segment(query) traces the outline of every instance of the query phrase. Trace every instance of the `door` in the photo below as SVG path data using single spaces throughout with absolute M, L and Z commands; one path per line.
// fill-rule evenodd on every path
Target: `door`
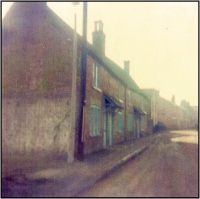
M 140 138 L 141 124 L 140 117 L 137 115 L 135 115 L 135 132 L 136 138 Z
M 140 119 L 138 116 L 137 121 L 137 138 L 140 138 L 140 122 L 141 124 Z
M 113 144 L 113 140 L 114 126 L 114 115 L 112 111 L 106 110 L 104 116 L 104 147 L 109 146 L 107 145 L 111 145 Z

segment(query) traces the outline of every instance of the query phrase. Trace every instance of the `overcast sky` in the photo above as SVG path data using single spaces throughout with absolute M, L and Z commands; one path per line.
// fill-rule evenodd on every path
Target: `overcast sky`
M 185 99 L 192 105 L 198 105 L 198 2 L 88 2 L 88 41 L 92 43 L 92 33 L 94 30 L 94 20 L 102 20 L 104 24 L 104 32 L 106 35 L 106 55 L 120 66 L 123 67 L 124 60 L 130 60 L 130 73 L 133 78 L 140 88 L 154 88 L 160 91 L 160 96 L 170 101 L 173 94 L 175 97 L 175 102 L 179 105 L 181 100 Z M 69 2 L 49 2 L 48 5 L 52 10 L 73 28 L 74 24 L 74 12 L 77 13 L 78 34 L 82 34 L 82 2 L 75 7 Z M 12 3 L 2 3 L 2 18 Z

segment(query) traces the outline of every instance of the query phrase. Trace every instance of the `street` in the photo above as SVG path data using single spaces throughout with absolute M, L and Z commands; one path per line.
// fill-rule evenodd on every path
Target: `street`
M 152 145 L 143 153 L 111 173 L 106 177 L 98 182 L 93 186 L 76 196 L 79 197 L 198 197 L 198 132 L 193 130 L 189 131 L 172 131 L 168 133 L 166 132 L 159 135 Z

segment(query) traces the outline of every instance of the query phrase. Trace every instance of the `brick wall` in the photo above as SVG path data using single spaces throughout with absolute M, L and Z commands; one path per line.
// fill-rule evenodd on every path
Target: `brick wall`
M 101 82 L 101 86 L 100 90 L 97 89 L 92 86 L 93 74 L 93 63 L 97 61 L 89 55 L 87 58 L 87 76 L 86 95 L 85 120 L 84 139 L 85 153 L 87 154 L 88 153 L 99 150 L 99 149 L 103 148 L 104 144 L 104 110 L 105 112 L 104 106 L 103 95 L 106 94 L 109 96 L 114 97 L 117 101 L 119 98 L 119 85 L 121 85 L 121 83 L 114 77 L 101 65 L 100 66 Z M 90 107 L 91 105 L 95 105 L 101 107 L 101 135 L 99 136 L 91 137 L 90 134 Z M 116 143 L 120 142 L 124 140 L 124 133 L 120 132 L 118 132 L 117 119 L 117 114 L 115 114 L 114 119 L 114 143 Z M 123 105 L 124 107 L 124 99 L 122 104 L 121 102 L 122 107 Z M 122 113 L 124 116 L 124 111 L 122 108 Z
M 46 6 L 41 14 L 33 12 L 31 17 L 27 18 L 21 18 L 20 12 L 12 9 L 5 18 L 3 25 L 2 33 L 4 41 L 2 48 L 2 138 L 3 148 L 2 152 L 7 158 L 11 158 L 16 154 L 26 155 L 31 154 L 39 154 L 44 156 L 50 153 L 57 156 L 62 155 L 66 155 L 69 150 L 67 144 L 69 141 L 68 137 L 69 133 L 70 115 L 70 100 L 72 76 L 72 31 L 68 30 L 66 26 L 62 26 L 62 23 Z M 80 107 L 77 105 L 77 119 L 78 119 Z M 80 76 L 77 77 L 78 85 L 78 89 L 80 86 Z M 28 27 L 29 33 L 27 38 L 25 26 Z M 77 92 L 77 100 L 80 99 L 80 92 Z M 80 43 L 77 50 L 80 56 Z M 80 75 L 80 67 L 78 67 L 78 75 Z M 78 66 L 80 66 L 80 59 L 78 59 Z

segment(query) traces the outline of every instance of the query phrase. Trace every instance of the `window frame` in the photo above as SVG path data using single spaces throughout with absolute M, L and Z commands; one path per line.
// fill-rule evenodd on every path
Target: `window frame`
M 100 72 L 100 68 L 99 64 L 98 64 L 94 62 L 93 65 L 93 79 L 92 83 L 93 87 L 100 90 L 101 85 Z

